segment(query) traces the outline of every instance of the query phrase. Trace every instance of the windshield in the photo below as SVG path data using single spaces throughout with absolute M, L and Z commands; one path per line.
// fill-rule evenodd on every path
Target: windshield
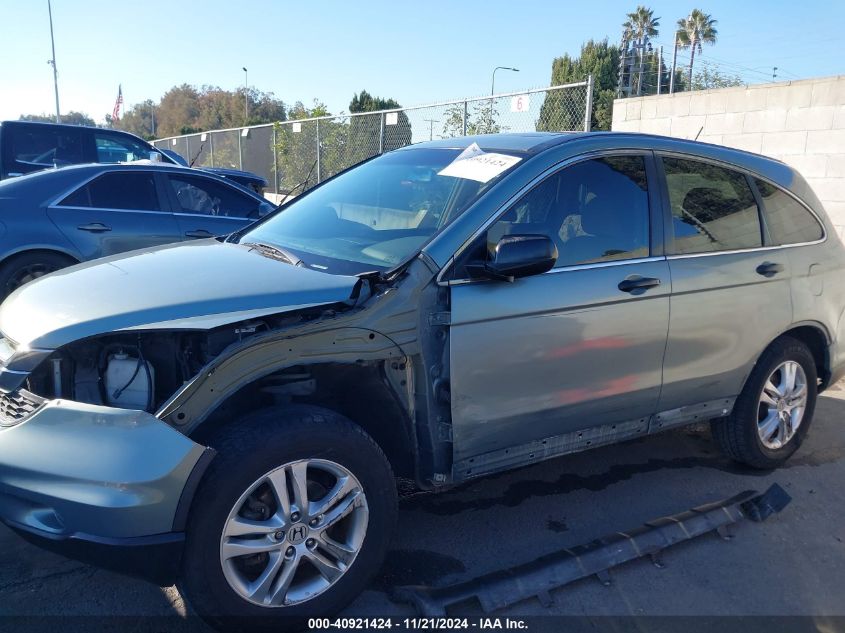
M 282 211 L 240 237 L 239 243 L 257 243 L 280 247 L 294 253 L 305 266 L 335 274 L 355 274 L 371 271 L 385 271 L 406 260 L 436 233 L 461 214 L 500 178 L 506 169 L 486 182 L 437 174 L 457 158 L 461 150 L 421 148 L 394 152 L 379 157 L 351 170 L 287 205 Z

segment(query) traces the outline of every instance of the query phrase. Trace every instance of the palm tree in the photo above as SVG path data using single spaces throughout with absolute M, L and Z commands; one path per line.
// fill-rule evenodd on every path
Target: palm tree
M 640 52 L 640 61 L 638 74 L 637 91 L 637 95 L 641 94 L 644 65 L 645 50 L 650 37 L 656 37 L 658 34 L 659 18 L 654 17 L 653 10 L 649 9 L 642 5 L 639 5 L 635 12 L 627 14 L 627 20 L 623 23 L 624 33 L 624 38 L 635 41 Z
M 683 49 L 690 48 L 691 52 L 688 74 L 688 85 L 692 88 L 692 78 L 694 61 L 696 50 L 701 54 L 703 43 L 714 45 L 717 38 L 716 20 L 712 18 L 710 14 L 706 14 L 698 9 L 694 9 L 687 18 L 679 19 L 677 23 L 678 29 L 676 35 L 678 46 Z

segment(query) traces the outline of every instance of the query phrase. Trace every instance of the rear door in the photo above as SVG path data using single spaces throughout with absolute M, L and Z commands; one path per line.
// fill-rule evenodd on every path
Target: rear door
M 226 235 L 242 228 L 259 217 L 259 206 L 261 201 L 233 186 L 202 175 L 186 173 L 180 169 L 165 174 L 165 189 L 174 210 L 180 233 L 184 239 L 195 239 Z
M 84 184 L 48 208 L 48 215 L 63 233 L 78 249 L 85 260 L 92 259 L 131 250 L 175 242 L 181 239 L 176 221 L 163 194 L 155 172 L 136 169 L 106 172 Z
M 744 173 L 726 166 L 686 156 L 665 155 L 660 159 L 666 184 L 669 223 L 667 227 L 667 253 L 672 279 L 671 315 L 664 368 L 664 383 L 660 401 L 661 421 L 669 424 L 721 414 L 739 393 L 751 368 L 767 345 L 790 325 L 792 318 L 790 287 L 790 259 L 782 246 L 766 246 L 754 182 Z
M 586 446 L 647 427 L 648 417 L 656 410 L 661 384 L 661 370 L 669 319 L 670 278 L 661 243 L 662 217 L 657 199 L 649 192 L 655 180 L 650 154 L 635 152 L 587 159 L 561 169 L 534 187 L 487 230 L 474 258 L 482 258 L 504 234 L 545 234 L 558 244 L 559 258 L 551 271 L 509 282 L 460 279 L 451 282 L 450 366 L 453 427 L 456 468 L 476 471 L 480 463 L 475 457 L 488 454 L 487 464 L 519 462 L 517 447 L 544 440 L 536 450 L 561 452 L 563 447 Z

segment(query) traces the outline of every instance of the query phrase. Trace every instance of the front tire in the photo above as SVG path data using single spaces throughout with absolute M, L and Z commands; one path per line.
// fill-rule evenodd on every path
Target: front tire
M 310 406 L 292 406 L 282 410 L 266 410 L 251 414 L 221 430 L 210 444 L 219 451 L 202 482 L 192 503 L 179 588 L 192 607 L 211 625 L 220 628 L 252 629 L 265 627 L 280 630 L 303 626 L 307 617 L 329 617 L 349 604 L 368 584 L 383 562 L 397 515 L 397 496 L 392 470 L 383 452 L 361 428 L 332 411 Z
M 11 257 L 0 266 L 0 300 L 4 299 L 10 294 L 27 283 L 47 274 L 75 264 L 76 262 L 68 257 L 57 253 L 47 252 L 28 252 Z
M 711 431 L 725 454 L 737 461 L 759 469 L 771 469 L 782 465 L 800 446 L 808 432 L 815 408 L 818 388 L 817 372 L 814 358 L 805 344 L 790 337 L 783 337 L 774 342 L 762 355 L 749 377 L 743 390 L 737 400 L 730 416 L 711 422 Z

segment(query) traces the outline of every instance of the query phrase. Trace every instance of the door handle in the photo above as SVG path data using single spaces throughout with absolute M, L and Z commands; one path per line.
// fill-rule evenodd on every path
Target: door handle
M 112 230 L 111 227 L 98 222 L 93 223 L 77 226 L 78 230 L 80 230 L 94 233 L 107 232 Z
M 782 264 L 771 262 L 765 262 L 756 267 L 756 272 L 761 275 L 768 278 L 772 277 L 778 273 L 782 272 L 784 268 Z
M 618 287 L 620 291 L 639 294 L 649 288 L 659 286 L 661 283 L 660 279 L 654 278 L 648 278 L 638 277 L 625 279 L 618 284 Z
M 185 237 L 196 238 L 205 238 L 214 237 L 211 233 L 206 230 L 193 230 L 185 232 Z

